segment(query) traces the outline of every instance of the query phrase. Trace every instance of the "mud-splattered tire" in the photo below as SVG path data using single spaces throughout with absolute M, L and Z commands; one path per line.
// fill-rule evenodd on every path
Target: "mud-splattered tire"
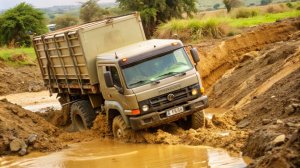
M 199 111 L 198 111 L 194 113 L 190 116 L 190 125 L 191 123 L 190 127 L 194 129 L 203 128 L 205 125 L 205 114 L 203 110 Z
M 71 118 L 73 129 L 76 131 L 80 131 L 88 129 L 92 127 L 94 119 L 96 118 L 96 114 L 93 109 L 90 103 L 91 102 L 89 102 L 85 100 L 81 100 L 83 101 L 79 101 L 72 104 L 71 109 Z
M 113 132 L 113 135 L 115 139 L 119 140 L 126 141 L 128 140 L 130 136 L 131 130 L 126 124 L 121 115 L 116 116 L 113 120 L 112 128 Z

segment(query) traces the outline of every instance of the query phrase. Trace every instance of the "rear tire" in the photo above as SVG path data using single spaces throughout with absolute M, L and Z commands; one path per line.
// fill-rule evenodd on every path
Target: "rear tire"
M 118 140 L 128 141 L 129 137 L 130 139 L 130 134 L 132 131 L 126 124 L 121 115 L 116 116 L 113 120 L 112 128 L 113 132 L 114 138 Z
M 81 101 L 79 101 L 72 104 L 71 109 L 71 118 L 73 129 L 76 131 L 81 131 L 86 130 L 92 127 L 93 126 L 93 122 L 96 117 L 96 114 L 93 109 L 89 101 L 83 100 Z

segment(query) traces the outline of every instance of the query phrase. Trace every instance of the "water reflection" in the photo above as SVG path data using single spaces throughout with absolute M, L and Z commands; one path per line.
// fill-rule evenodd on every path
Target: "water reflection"
M 173 146 L 169 145 L 127 144 L 110 141 L 99 141 L 90 142 L 72 145 L 71 148 L 59 152 L 47 154 L 39 153 L 34 153 L 24 157 L 6 157 L 0 158 L 0 167 L 20 167 L 41 168 L 39 167 L 48 168 L 56 167 L 65 168 L 75 168 L 90 167 L 113 168 L 117 167 L 119 168 L 126 167 L 135 168 L 139 167 L 150 168 L 164 167 L 173 168 L 209 168 L 207 167 L 216 168 L 220 167 L 233 168 L 247 167 L 242 157 L 235 157 L 231 156 L 223 150 L 219 149 L 205 147 L 178 145 Z

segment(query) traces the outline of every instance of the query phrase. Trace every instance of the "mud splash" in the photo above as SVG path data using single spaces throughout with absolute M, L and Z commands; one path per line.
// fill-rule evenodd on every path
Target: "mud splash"
M 68 167 L 72 168 L 83 167 L 96 167 L 100 165 L 103 167 L 167 167 L 175 168 L 196 167 L 209 167 L 214 168 L 218 167 L 229 168 L 239 168 L 247 166 L 247 158 L 243 158 L 239 156 L 230 156 L 225 150 L 199 146 L 171 145 L 127 144 L 116 142 L 109 140 L 97 140 L 90 142 L 77 144 L 73 144 L 70 148 L 59 152 L 47 154 L 43 153 L 33 153 L 22 158 L 16 157 L 4 157 L 0 158 L 0 166 L 4 168 L 15 167 L 33 167 L 31 168 L 40 167 Z

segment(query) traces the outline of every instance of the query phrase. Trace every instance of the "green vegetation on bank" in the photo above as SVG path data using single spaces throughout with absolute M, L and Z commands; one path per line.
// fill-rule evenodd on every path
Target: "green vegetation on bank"
M 12 49 L 6 48 L 0 48 L 0 62 L 4 62 L 5 64 L 13 66 L 17 66 L 30 65 L 35 64 L 36 58 L 35 53 L 33 48 L 10 48 Z
M 251 17 L 245 18 L 225 18 L 224 21 L 230 25 L 230 26 L 239 28 L 244 27 L 248 27 L 257 25 L 265 23 L 271 23 L 281 19 L 289 18 L 300 17 L 300 10 L 292 10 L 294 11 L 290 11 L 279 13 L 268 13 L 264 15 L 259 15 Z
M 240 28 L 250 27 L 266 23 L 271 23 L 282 19 L 300 17 L 300 12 L 297 8 L 274 12 L 274 10 L 265 12 L 261 10 L 248 8 L 239 8 L 229 14 L 225 15 L 221 15 L 212 16 L 204 18 L 186 19 L 175 19 L 170 21 L 166 23 L 161 24 L 156 31 L 156 36 L 160 38 L 173 38 L 174 34 L 177 34 L 180 39 L 184 41 L 195 42 L 205 38 L 218 38 L 222 36 L 230 36 L 236 34 L 240 31 Z

